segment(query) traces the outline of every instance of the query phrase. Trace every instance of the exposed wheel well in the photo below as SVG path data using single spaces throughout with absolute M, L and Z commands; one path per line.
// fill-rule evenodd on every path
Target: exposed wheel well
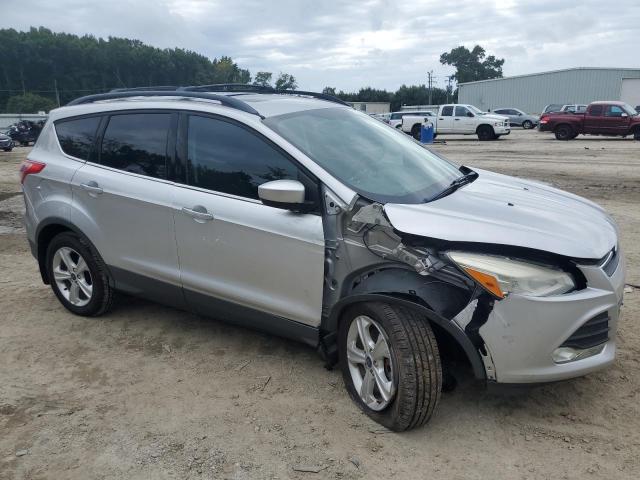
M 416 297 L 411 298 L 406 295 L 367 294 L 358 296 L 350 302 L 348 297 L 343 305 L 337 304 L 332 313 L 332 321 L 325 323 L 325 336 L 322 341 L 328 366 L 337 363 L 337 353 L 334 341 L 338 326 L 348 308 L 356 303 L 372 301 L 403 305 L 403 306 L 417 310 L 419 314 L 423 315 L 433 328 L 438 344 L 443 346 L 443 358 L 449 361 L 462 361 L 470 366 L 476 378 L 485 379 L 486 375 L 480 355 L 467 335 L 457 325 L 434 312 L 420 299 Z
M 574 127 L 571 124 L 567 123 L 560 123 L 556 125 L 555 126 L 553 130 L 554 132 L 558 130 L 561 127 L 568 127 L 572 132 L 574 131 Z

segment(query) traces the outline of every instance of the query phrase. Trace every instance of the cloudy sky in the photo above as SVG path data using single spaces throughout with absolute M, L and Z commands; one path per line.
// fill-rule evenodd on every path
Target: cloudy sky
M 286 72 L 295 75 L 301 89 L 319 90 L 328 85 L 349 91 L 364 86 L 395 89 L 402 84 L 425 83 L 427 70 L 433 70 L 438 87 L 444 86 L 446 77 L 453 70 L 438 63 L 440 54 L 457 46 L 480 44 L 490 53 L 506 59 L 504 70 L 505 76 L 580 66 L 640 67 L 640 0 L 477 0 L 451 1 L 413 0 L 404 2 L 395 0 L 338 1 L 330 0 L 128 0 L 22 0 L 9 8 L 2 8 L 0 28 L 27 29 L 31 26 L 44 26 L 53 30 L 102 37 L 119 36 L 139 39 L 154 46 L 187 48 L 212 57 L 228 55 L 254 74 L 258 71 Z

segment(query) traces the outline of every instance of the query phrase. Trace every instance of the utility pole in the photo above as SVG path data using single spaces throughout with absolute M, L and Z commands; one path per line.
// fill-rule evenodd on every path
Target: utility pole
M 432 105 L 432 85 L 433 75 L 433 71 L 429 71 L 428 73 L 427 71 L 428 79 L 428 87 L 429 101 L 429 105 Z
M 57 104 L 59 108 L 61 106 L 60 102 L 60 98 L 57 83 L 57 79 L 54 78 L 54 86 L 56 98 Z
M 448 76 L 450 77 L 447 77 L 448 84 L 447 91 L 447 103 L 450 103 L 450 95 L 452 92 L 451 84 L 452 78 L 452 76 Z

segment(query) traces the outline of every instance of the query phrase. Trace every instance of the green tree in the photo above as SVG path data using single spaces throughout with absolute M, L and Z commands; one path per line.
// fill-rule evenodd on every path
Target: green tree
M 502 77 L 502 67 L 505 61 L 504 59 L 499 59 L 492 55 L 486 57 L 486 51 L 481 46 L 477 45 L 471 51 L 463 46 L 458 46 L 447 53 L 443 53 L 440 57 L 440 62 L 444 65 L 454 66 L 457 70 L 453 76 L 458 83 L 463 83 L 468 82 Z
M 297 84 L 296 80 L 294 76 L 286 73 L 280 73 L 279 77 L 276 79 L 275 86 L 275 90 L 294 90 L 297 88 Z
M 263 86 L 266 87 L 271 86 L 272 77 L 272 73 L 270 72 L 260 71 L 256 73 L 253 85 Z
M 38 113 L 39 111 L 43 111 L 47 112 L 56 107 L 55 102 L 48 98 L 28 92 L 26 94 L 22 95 L 13 96 L 8 99 L 6 108 L 5 110 L 10 113 Z
M 328 86 L 323 88 L 322 93 L 325 94 L 335 96 L 337 95 L 335 87 L 328 87 Z

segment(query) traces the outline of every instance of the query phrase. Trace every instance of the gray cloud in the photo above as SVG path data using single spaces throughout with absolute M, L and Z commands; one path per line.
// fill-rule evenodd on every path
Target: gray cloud
M 328 85 L 351 91 L 362 86 L 395 89 L 402 84 L 425 83 L 426 71 L 434 70 L 438 86 L 445 86 L 445 77 L 453 71 L 439 63 L 439 54 L 461 44 L 470 47 L 479 43 L 491 54 L 505 58 L 505 76 L 579 66 L 640 67 L 637 51 L 637 34 L 640 23 L 640 6 L 637 0 L 620 0 L 610 3 L 594 0 L 537 0 L 531 3 L 512 0 L 463 0 L 446 4 L 430 0 L 406 2 L 382 0 L 348 1 L 288 0 L 267 2 L 255 0 L 240 1 L 216 0 L 112 0 L 108 2 L 84 0 L 23 0 L 18 8 L 5 8 L 0 19 L 0 28 L 26 29 L 32 26 L 44 26 L 53 30 L 101 37 L 120 36 L 138 39 L 158 47 L 182 47 L 213 57 L 229 55 L 254 73 L 260 70 L 293 73 L 302 88 L 318 90 Z

